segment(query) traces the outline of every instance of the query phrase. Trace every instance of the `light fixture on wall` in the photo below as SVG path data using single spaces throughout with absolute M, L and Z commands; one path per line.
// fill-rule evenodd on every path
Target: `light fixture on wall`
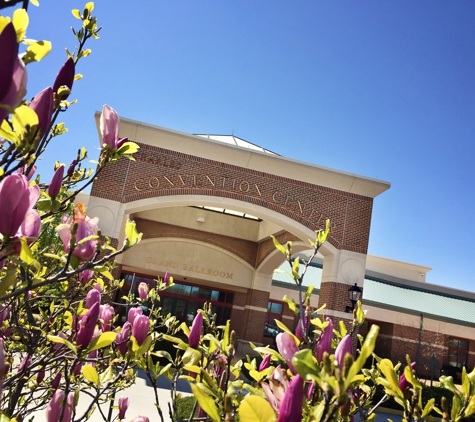
M 205 222 L 205 218 L 203 217 L 199 217 L 197 220 L 197 222 L 202 223 L 204 223 Z
M 348 291 L 349 299 L 350 300 L 352 305 L 351 306 L 346 306 L 345 312 L 352 312 L 355 308 L 356 303 L 357 303 L 361 296 L 362 291 L 358 286 L 356 282 Z

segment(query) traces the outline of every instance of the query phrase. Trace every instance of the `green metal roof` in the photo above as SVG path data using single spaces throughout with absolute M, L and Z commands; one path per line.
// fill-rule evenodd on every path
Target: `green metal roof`
M 421 282 L 420 288 L 413 288 L 392 282 L 365 277 L 362 302 L 367 305 L 414 314 L 423 314 L 440 320 L 451 321 L 465 325 L 475 325 L 475 301 L 452 296 L 437 292 L 429 292 L 430 287 Z M 304 279 L 304 286 L 312 285 L 315 287 L 314 294 L 319 292 L 322 275 L 322 267 L 317 265 L 310 265 Z M 293 289 L 297 288 L 290 274 L 281 273 L 273 273 L 273 284 Z M 285 262 L 279 269 L 290 273 L 289 265 Z M 464 292 L 456 292 L 460 294 Z

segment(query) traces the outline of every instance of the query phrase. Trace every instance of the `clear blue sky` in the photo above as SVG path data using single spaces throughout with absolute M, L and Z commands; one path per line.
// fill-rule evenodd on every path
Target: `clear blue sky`
M 392 188 L 375 199 L 369 253 L 432 267 L 428 282 L 474 291 L 475 236 L 475 166 L 475 2 L 464 0 L 452 2 L 434 0 L 408 1 L 323 1 L 301 2 L 267 0 L 257 1 L 144 1 L 97 0 L 95 12 L 103 28 L 100 39 L 89 44 L 93 54 L 81 63 L 78 70 L 85 77 L 75 85 L 74 96 L 79 102 L 64 116 L 70 133 L 55 144 L 54 157 L 69 164 L 79 146 L 86 145 L 92 158 L 96 158 L 98 141 L 93 114 L 106 103 L 115 108 L 121 116 L 190 133 L 233 134 L 288 157 L 391 182 Z M 75 45 L 69 27 L 77 22 L 70 13 L 71 8 L 82 8 L 85 3 L 61 0 L 42 0 L 39 8 L 30 5 L 31 23 L 27 34 L 29 38 L 46 39 L 53 41 L 53 52 L 41 63 L 30 66 L 29 96 L 53 82 L 57 71 L 65 59 L 64 47 Z M 53 154 L 43 160 L 42 173 L 50 176 Z

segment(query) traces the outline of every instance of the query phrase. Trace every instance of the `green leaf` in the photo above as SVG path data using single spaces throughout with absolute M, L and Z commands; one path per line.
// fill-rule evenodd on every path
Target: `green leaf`
M 284 302 L 286 302 L 290 310 L 292 310 L 294 313 L 296 310 L 297 309 L 295 300 L 293 299 L 288 298 L 286 294 L 283 299 Z
M 136 244 L 140 241 L 142 237 L 142 233 L 139 234 L 136 229 L 136 225 L 135 221 L 128 220 L 126 224 L 125 232 L 127 239 L 127 246 L 132 246 Z
M 49 340 L 55 343 L 58 343 L 63 344 L 75 353 L 77 352 L 77 350 L 75 346 L 67 340 L 62 338 L 63 337 L 49 335 L 47 336 L 48 340 Z
M 159 350 L 161 351 L 151 352 L 151 356 L 152 355 L 162 358 L 160 357 L 166 358 L 169 362 L 173 362 L 173 360 L 169 352 Z
M 183 355 L 182 360 L 185 366 L 186 365 L 195 365 L 199 363 L 201 359 L 201 354 L 202 353 L 197 350 L 190 347 L 189 346 Z
M 93 340 L 88 349 L 89 352 L 95 350 L 103 348 L 108 346 L 114 342 L 116 338 L 117 334 L 117 333 L 110 331 L 109 331 L 100 335 L 100 336 Z
M 27 64 L 33 62 L 37 62 L 41 60 L 50 52 L 52 48 L 52 44 L 48 41 L 43 40 L 41 41 L 37 41 L 29 45 L 23 58 L 24 63 Z
M 475 396 L 473 395 L 472 395 L 469 400 L 465 408 L 464 413 L 463 412 L 464 417 L 467 417 L 475 413 Z
M 457 420 L 457 417 L 460 410 L 461 404 L 461 400 L 458 394 L 454 394 L 452 401 L 451 418 L 453 421 Z
M 340 333 L 342 337 L 346 336 L 347 332 L 347 329 L 343 321 L 341 319 L 339 322 Z
M 152 338 L 150 335 L 146 337 L 146 338 L 142 344 L 137 351 L 137 356 L 141 356 L 147 352 L 150 348 L 150 346 L 152 342 Z
M 130 155 L 136 153 L 139 149 L 140 148 L 136 143 L 132 142 L 125 142 L 117 151 L 117 153 L 119 156 L 127 154 L 128 155 Z
M 229 340 L 230 324 L 230 320 L 228 319 L 226 323 L 226 325 L 223 332 L 222 347 L 223 351 L 227 352 L 227 348 L 229 344 Z
M 429 415 L 432 410 L 434 406 L 435 398 L 431 398 L 426 404 L 423 410 L 421 418 L 423 419 Z
M 286 251 L 284 247 L 284 246 L 281 245 L 274 236 L 271 235 L 271 237 L 273 241 L 274 245 L 276 248 L 277 249 L 285 255 L 286 255 Z
M 111 365 L 105 371 L 100 374 L 99 379 L 99 385 L 102 384 L 103 384 L 113 379 L 114 375 L 114 373 Z
M 321 246 L 327 239 L 330 233 L 330 221 L 328 218 L 326 221 L 326 225 L 325 230 L 320 230 L 316 233 L 317 235 L 317 240 L 318 246 Z
M 464 366 L 462 369 L 462 388 L 465 395 L 465 396 L 469 396 L 470 394 L 470 381 L 467 375 L 466 369 Z
M 99 386 L 99 377 L 95 367 L 89 364 L 87 364 L 82 367 L 81 371 L 85 379 L 97 386 Z
M 379 331 L 379 326 L 373 324 L 370 329 L 366 337 L 363 345 L 361 349 L 361 352 L 357 359 L 351 366 L 348 372 L 346 381 L 345 390 L 347 389 L 352 380 L 360 371 L 364 365 L 366 361 L 372 354 L 374 350 L 376 343 L 377 338 Z
M 188 325 L 184 322 L 182 322 L 179 327 L 184 333 L 187 337 L 189 336 L 189 332 L 190 332 Z
M 364 323 L 365 317 L 365 311 L 363 311 L 361 305 L 361 301 L 358 300 L 357 303 L 357 307 L 356 316 L 358 324 L 358 325 L 362 325 Z
M 238 409 L 239 417 L 241 421 L 252 422 L 271 422 L 276 421 L 276 416 L 274 411 L 268 401 L 261 397 L 254 395 L 249 395 L 242 401 Z
M 80 19 L 81 19 L 81 15 L 79 10 L 77 9 L 73 9 L 72 12 L 72 14 L 75 18 Z
M 0 296 L 1 296 L 7 292 L 17 281 L 17 271 L 15 267 L 14 268 L 11 264 L 6 267 L 6 273 L 0 283 Z
M 213 399 L 206 395 L 203 390 L 194 384 L 190 384 L 193 394 L 199 405 L 203 410 L 205 412 L 216 422 L 220 422 L 220 417 L 215 403 Z M 242 418 L 243 421 L 248 419 Z
M 308 381 L 313 380 L 319 376 L 319 372 L 316 361 L 311 350 L 309 349 L 305 349 L 300 351 L 296 352 L 292 358 L 292 364 L 299 375 L 303 378 Z

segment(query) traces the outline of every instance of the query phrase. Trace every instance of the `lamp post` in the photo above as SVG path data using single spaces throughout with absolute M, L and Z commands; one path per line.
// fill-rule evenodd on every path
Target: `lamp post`
M 350 287 L 348 291 L 349 299 L 350 300 L 352 305 L 350 306 L 346 306 L 345 311 L 346 312 L 353 312 L 354 309 L 356 304 L 360 298 L 361 296 L 362 291 L 355 282 L 354 286 Z

